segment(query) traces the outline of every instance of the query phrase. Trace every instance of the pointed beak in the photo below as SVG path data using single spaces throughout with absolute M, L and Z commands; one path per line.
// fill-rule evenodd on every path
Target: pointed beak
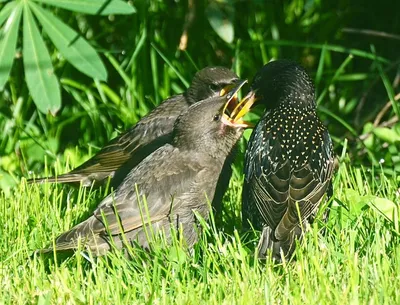
M 224 107 L 223 113 L 221 121 L 226 125 L 237 127 L 249 128 L 254 127 L 251 123 L 243 121 L 243 116 L 248 113 L 253 105 L 256 101 L 256 92 L 252 90 L 239 102 L 237 102 L 237 97 L 235 100 L 235 95 L 236 97 L 239 89 L 228 92 L 228 100 Z M 240 87 L 244 86 L 242 84 Z M 230 97 L 231 93 L 233 95 Z
M 238 104 L 233 111 L 231 115 L 232 116 L 234 116 L 235 120 L 241 120 L 244 115 L 248 113 L 253 105 L 257 100 L 256 95 L 256 91 L 251 90 Z
M 239 80 L 234 83 L 230 84 L 226 86 L 220 91 L 219 95 L 222 96 L 223 96 L 227 94 L 232 92 L 237 93 L 243 85 L 247 83 L 247 80 Z

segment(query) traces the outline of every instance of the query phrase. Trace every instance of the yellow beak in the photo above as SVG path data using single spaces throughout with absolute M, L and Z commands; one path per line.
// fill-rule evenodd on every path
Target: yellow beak
M 251 91 L 237 104 L 237 93 L 242 86 L 247 82 L 245 81 L 229 91 L 228 94 L 228 102 L 224 105 L 222 117 L 221 121 L 226 125 L 237 127 L 244 127 L 242 128 L 250 127 L 254 127 L 249 122 L 245 122 L 242 118 L 245 114 L 249 112 L 252 106 L 256 101 L 255 92 Z

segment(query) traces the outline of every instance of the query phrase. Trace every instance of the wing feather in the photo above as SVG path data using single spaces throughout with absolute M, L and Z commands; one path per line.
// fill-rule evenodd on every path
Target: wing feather
M 33 179 L 29 179 L 28 183 L 45 181 L 52 182 L 69 183 L 82 181 L 84 186 L 91 186 L 93 181 L 102 181 L 109 177 L 113 177 L 115 172 L 123 165 L 128 168 L 123 169 L 121 180 L 129 170 L 138 164 L 147 156 L 170 140 L 174 122 L 181 112 L 188 107 L 187 102 L 183 95 L 177 95 L 166 100 L 136 124 L 125 132 L 112 140 L 90 159 L 70 172 L 56 177 Z
M 286 135 L 273 132 L 273 128 L 269 124 L 269 116 L 267 115 L 258 124 L 250 139 L 246 154 L 245 169 L 245 179 L 243 202 L 244 216 L 259 213 L 262 224 L 275 230 L 275 239 L 285 239 L 289 233 L 303 221 L 315 214 L 331 184 L 331 180 L 335 166 L 332 143 L 328 132 L 319 120 L 304 118 L 309 122 L 315 122 L 315 126 L 310 126 L 310 136 L 304 141 L 297 141 L 296 145 L 290 146 L 290 149 L 284 148 L 287 140 Z M 251 212 L 251 206 L 256 206 L 256 211 Z M 317 131 L 321 131 L 321 136 L 318 135 Z
M 169 216 L 171 209 L 174 204 L 174 198 L 191 189 L 191 186 L 195 183 L 197 174 L 202 171 L 203 166 L 199 163 L 193 162 L 189 155 L 186 159 L 182 153 L 181 155 L 178 149 L 170 145 L 166 145 L 153 153 L 151 158 L 147 158 L 140 163 L 137 167 L 133 169 L 125 179 L 123 184 L 113 193 L 108 196 L 102 201 L 94 212 L 92 217 L 63 234 L 56 240 L 57 244 L 72 244 L 78 236 L 85 237 L 92 241 L 91 236 L 102 236 L 107 239 L 108 234 L 115 235 L 122 234 L 121 230 L 126 233 L 141 227 L 145 223 L 155 223 Z M 146 198 L 147 208 L 145 206 L 144 197 Z M 178 205 L 183 201 L 176 200 Z M 180 162 L 176 162 L 178 154 Z M 157 162 L 154 160 L 163 160 L 163 162 Z M 160 186 L 157 188 L 151 188 L 156 185 Z M 173 206 L 175 210 L 180 206 Z M 181 166 L 185 164 L 188 166 Z M 156 175 L 150 173 L 157 173 Z

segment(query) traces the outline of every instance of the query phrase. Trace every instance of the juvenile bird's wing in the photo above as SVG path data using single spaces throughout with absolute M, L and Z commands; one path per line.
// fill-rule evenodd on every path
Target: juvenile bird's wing
M 180 113 L 188 107 L 185 97 L 181 94 L 168 99 L 152 111 L 135 125 L 125 132 L 112 140 L 93 157 L 75 169 L 68 173 L 54 177 L 34 179 L 29 179 L 27 183 L 48 181 L 48 182 L 71 183 L 81 183 L 85 186 L 91 186 L 94 181 L 101 182 L 114 174 L 123 164 L 128 164 L 128 171 L 136 165 L 147 156 L 170 140 L 174 122 Z
M 168 144 L 156 151 L 132 170 L 118 189 L 103 200 L 90 218 L 59 237 L 56 242 L 58 249 L 74 248 L 77 236 L 87 237 L 89 245 L 93 236 L 121 235 L 121 227 L 123 232 L 128 232 L 136 229 L 149 222 L 154 223 L 168 216 L 172 210 L 180 208 L 174 205 L 174 198 L 190 191 L 192 184 L 196 181 L 196 177 L 203 169 L 202 165 L 192 160 L 190 156 L 185 156 L 176 148 Z M 147 207 L 143 197 L 146 197 Z M 175 204 L 183 203 L 180 201 Z
M 328 132 L 318 120 L 316 125 L 310 127 L 310 136 L 302 144 L 297 144 L 294 151 L 288 150 L 284 143 L 285 139 L 272 132 L 267 132 L 264 124 L 259 124 L 251 138 L 246 157 L 245 171 L 246 177 L 244 205 L 248 206 L 255 205 L 260 213 L 264 224 L 276 230 L 275 234 L 278 239 L 283 238 L 295 227 L 300 224 L 299 211 L 302 220 L 307 219 L 318 207 L 331 182 L 334 168 L 334 158 L 332 144 Z

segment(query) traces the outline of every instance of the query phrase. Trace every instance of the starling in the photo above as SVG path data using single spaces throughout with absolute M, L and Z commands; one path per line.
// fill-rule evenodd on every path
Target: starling
M 246 109 L 243 104 L 244 111 L 236 111 L 234 115 L 231 107 L 236 105 L 236 91 L 220 97 L 212 97 L 192 105 L 178 117 L 174 125 L 171 142 L 161 146 L 130 171 L 118 188 L 101 202 L 91 217 L 59 236 L 55 242 L 55 250 L 75 250 L 79 240 L 82 247 L 96 255 L 103 255 L 114 246 L 120 250 L 127 244 L 136 243 L 144 248 L 149 248 L 150 242 L 148 235 L 152 232 L 156 235 L 163 231 L 166 240 L 170 241 L 172 227 L 182 234 L 189 247 L 197 241 L 196 213 L 207 220 L 209 213 L 208 202 L 213 200 L 218 178 L 227 157 L 247 126 L 241 118 Z M 53 249 L 47 249 L 40 252 L 47 252 Z
M 269 63 L 259 70 L 252 83 L 250 92 L 244 99 L 254 100 L 266 107 L 265 113 L 257 124 L 250 138 L 245 156 L 245 179 L 243 189 L 242 216 L 244 225 L 252 224 L 255 229 L 263 231 L 258 246 L 258 254 L 260 258 L 265 257 L 267 250 L 271 251 L 273 260 L 281 261 L 282 255 L 286 258 L 291 258 L 297 240 L 301 240 L 304 227 L 312 223 L 320 206 L 332 195 L 332 186 L 331 181 L 335 166 L 335 160 L 332 143 L 329 133 L 318 117 L 316 111 L 315 91 L 312 81 L 304 69 L 294 62 L 286 60 L 278 60 Z
M 33 179 L 29 179 L 27 183 L 42 182 L 53 182 L 74 184 L 78 186 L 81 184 L 86 187 L 103 184 L 111 177 L 111 186 L 116 187 L 124 178 L 129 171 L 155 150 L 171 140 L 172 131 L 174 123 L 177 117 L 191 105 L 201 100 L 226 94 L 231 89 L 241 82 L 236 74 L 227 68 L 221 67 L 207 67 L 197 72 L 193 79 L 191 85 L 185 93 L 170 97 L 161 104 L 124 133 L 112 140 L 94 156 L 75 169 L 65 174 L 54 177 Z

